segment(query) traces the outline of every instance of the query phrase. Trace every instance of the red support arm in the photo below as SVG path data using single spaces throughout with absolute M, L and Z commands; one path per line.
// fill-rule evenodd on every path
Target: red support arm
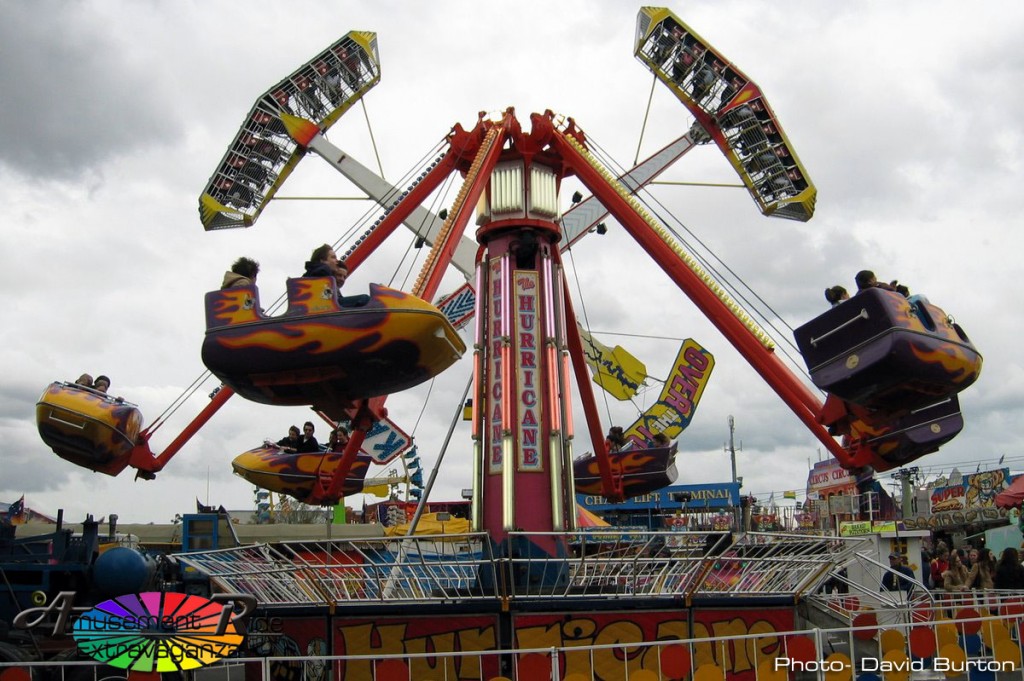
M 382 221 L 346 259 L 346 264 L 351 273 L 396 230 L 400 227 L 416 207 L 424 203 L 429 196 L 457 167 L 458 157 L 450 148 L 433 169 L 403 198 L 398 203 Z
M 337 503 L 346 479 L 365 439 L 367 432 L 374 422 L 387 416 L 387 411 L 384 406 L 387 396 L 381 396 L 360 401 L 357 409 L 351 420 L 353 426 L 349 441 L 335 470 L 331 473 L 323 473 L 318 476 L 317 482 L 306 503 L 317 504 L 332 504 Z
M 138 469 L 140 477 L 152 479 L 155 473 L 160 471 L 167 463 L 212 417 L 234 393 L 228 386 L 222 385 L 219 390 L 215 392 L 210 402 L 167 447 L 160 455 L 154 456 L 148 444 L 152 431 L 148 429 L 140 433 L 139 441 L 132 450 L 129 459 L 129 465 Z
M 490 175 L 500 156 L 503 146 L 504 137 L 508 135 L 515 117 L 510 113 L 506 113 L 500 125 L 500 138 L 494 140 L 489 149 L 483 150 L 476 148 L 473 162 L 467 175 L 466 183 L 457 198 L 454 208 L 458 213 L 448 218 L 452 221 L 452 228 L 439 249 L 437 262 L 427 275 L 421 290 L 417 294 L 424 299 L 431 300 L 439 288 L 442 278 L 469 221 L 473 215 L 478 202 L 488 183 Z M 485 125 L 481 122 L 479 126 Z
M 786 403 L 827 449 L 842 462 L 850 459 L 849 455 L 818 421 L 823 402 L 797 378 L 773 352 L 765 347 L 686 263 L 679 258 L 650 227 L 647 223 L 605 178 L 560 132 L 556 131 L 551 142 L 569 163 L 583 184 L 595 195 L 630 234 Z
M 564 290 L 564 303 L 566 323 L 567 344 L 584 411 L 591 440 L 601 477 L 604 496 L 613 501 L 621 501 L 623 497 L 621 471 L 614 471 L 608 453 L 604 434 L 598 413 L 595 396 L 586 365 L 582 343 L 574 311 L 568 291 Z

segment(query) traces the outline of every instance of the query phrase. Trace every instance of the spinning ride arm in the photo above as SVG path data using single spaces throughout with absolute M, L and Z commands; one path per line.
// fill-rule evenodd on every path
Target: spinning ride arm
M 352 31 L 272 87 L 257 100 L 207 184 L 199 202 L 200 217 L 206 230 L 251 226 L 304 155 L 305 150 L 296 143 L 291 129 L 298 120 L 324 132 L 381 80 L 376 33 Z
M 583 184 L 607 207 L 609 211 L 776 392 L 829 451 L 842 462 L 849 462 L 850 456 L 818 421 L 822 406 L 821 400 L 790 371 L 774 352 L 774 344 L 710 278 L 690 256 L 681 250 L 615 179 L 596 163 L 584 146 L 551 125 L 551 143 L 564 157 Z M 535 128 L 544 119 L 538 117 L 533 120 Z

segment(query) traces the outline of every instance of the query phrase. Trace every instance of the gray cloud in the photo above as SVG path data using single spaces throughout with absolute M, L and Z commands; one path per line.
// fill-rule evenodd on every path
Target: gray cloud
M 102 10 L 92 5 L 51 0 L 31 4 L 12 2 L 4 3 L 4 21 L 0 23 L 0 43 L 4 52 L 0 64 L 0 136 L 5 142 L 0 148 L 0 162 L 12 170 L 36 178 L 84 178 L 85 174 L 102 177 L 102 166 L 112 158 L 152 144 L 155 137 L 162 143 L 173 143 L 182 130 L 179 124 L 168 125 L 162 116 L 173 93 L 167 92 L 153 68 L 154 46 L 139 45 L 136 54 L 125 53 L 123 43 L 132 39 L 130 34 L 114 32 Z

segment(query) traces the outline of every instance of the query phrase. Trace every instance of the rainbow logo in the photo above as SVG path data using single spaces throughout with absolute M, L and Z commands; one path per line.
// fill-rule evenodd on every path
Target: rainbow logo
M 231 606 L 197 596 L 174 593 L 145 592 L 121 596 L 101 603 L 80 616 L 74 623 L 72 635 L 81 651 L 98 661 L 117 668 L 145 672 L 172 672 L 189 670 L 209 665 L 234 652 L 245 638 L 230 620 Z

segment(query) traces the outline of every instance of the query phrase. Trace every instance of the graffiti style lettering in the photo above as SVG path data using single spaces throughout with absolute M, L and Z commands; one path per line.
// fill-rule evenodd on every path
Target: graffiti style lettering
M 553 615 L 527 615 L 516 617 L 514 622 L 517 645 L 526 648 L 567 648 L 559 662 L 563 675 L 577 674 L 600 681 L 624 681 L 641 669 L 658 670 L 660 648 L 635 645 L 645 641 L 660 641 L 691 638 L 706 639 L 693 644 L 692 651 L 695 666 L 708 663 L 719 665 L 725 670 L 727 678 L 752 681 L 758 664 L 766 659 L 773 659 L 781 653 L 781 641 L 775 632 L 791 630 L 794 621 L 792 610 L 781 608 L 777 610 L 745 611 L 695 611 L 692 634 L 685 612 L 671 611 L 631 612 L 628 617 L 611 613 L 585 614 L 568 617 Z M 757 637 L 723 642 L 723 637 L 742 636 L 750 634 Z M 607 649 L 585 650 L 581 648 L 603 645 L 615 646 Z
M 383 621 L 352 623 L 344 622 L 335 627 L 336 655 L 370 655 L 378 658 L 389 655 L 466 652 L 495 650 L 497 646 L 496 627 L 493 618 L 468 616 L 457 618 L 411 618 L 405 621 Z M 464 681 L 489 678 L 497 673 L 497 660 L 493 657 L 460 656 L 456 657 L 426 657 L 408 659 L 411 679 L 437 678 Z M 338 681 L 354 681 L 373 678 L 373 659 L 341 661 Z
M 646 447 L 654 434 L 660 432 L 671 438 L 678 437 L 691 421 L 714 366 L 714 357 L 692 339 L 687 339 L 682 345 L 674 363 L 674 367 L 658 400 L 635 421 L 624 433 L 627 441 L 638 447 Z

